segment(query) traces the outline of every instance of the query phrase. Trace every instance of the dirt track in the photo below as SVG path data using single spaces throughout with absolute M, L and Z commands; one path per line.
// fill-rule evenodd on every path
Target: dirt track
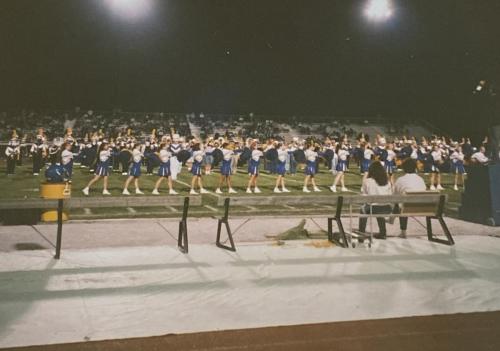
M 414 350 L 475 350 L 500 350 L 500 312 L 475 313 L 403 318 L 318 324 L 211 332 L 128 339 L 102 341 L 17 348 L 3 350 L 77 351 L 75 350 L 91 351 L 146 350 L 150 351 L 161 350 L 191 351 L 204 350 L 209 351 L 222 350 L 226 351 L 239 350 L 281 351 L 306 350 L 382 350 L 386 351 L 397 350 L 409 351 Z

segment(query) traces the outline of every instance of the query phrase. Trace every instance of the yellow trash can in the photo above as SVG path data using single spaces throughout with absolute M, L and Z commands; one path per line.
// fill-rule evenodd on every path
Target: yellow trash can
M 42 198 L 47 199 L 68 199 L 71 195 L 71 184 L 67 183 L 42 183 L 40 189 L 40 194 Z M 45 222 L 53 222 L 57 221 L 57 210 L 44 211 L 41 216 L 41 220 Z M 64 221 L 68 220 L 69 217 L 66 211 L 63 211 L 62 219 Z

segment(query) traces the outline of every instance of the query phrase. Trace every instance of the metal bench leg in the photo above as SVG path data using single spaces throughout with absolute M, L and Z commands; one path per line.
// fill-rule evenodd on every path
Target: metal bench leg
M 57 216 L 57 235 L 56 248 L 56 252 L 54 258 L 56 259 L 60 259 L 61 250 L 62 244 L 62 228 L 63 222 L 62 218 L 63 212 L 63 199 L 59 199 L 58 201 Z
M 217 237 L 216 242 L 216 246 L 220 248 L 235 252 L 236 250 L 231 231 L 228 221 L 224 219 L 219 219 L 218 226 Z M 223 222 L 226 228 L 227 234 L 230 244 L 230 246 L 224 245 L 221 241 L 221 232 Z
M 428 241 L 434 242 L 451 246 L 454 245 L 454 241 L 448 228 L 444 220 L 443 216 L 445 200 L 445 196 L 441 194 L 440 201 L 438 206 L 437 215 L 434 217 L 426 217 L 427 227 Z M 445 235 L 447 239 L 446 240 L 438 238 L 433 235 L 431 223 L 431 219 L 436 219 L 439 221 Z
M 178 247 L 181 252 L 187 254 L 189 250 L 188 237 L 187 225 L 187 221 L 189 205 L 189 197 L 186 197 L 184 201 L 183 213 L 180 223 L 179 221 L 178 242 Z
M 343 203 L 343 196 L 338 196 L 335 217 L 326 219 L 328 220 L 328 240 L 333 243 L 343 248 L 347 248 L 349 244 L 348 243 L 345 231 L 341 219 L 341 215 Z M 336 223 L 339 231 L 339 238 L 335 238 L 332 227 L 333 221 L 334 219 Z

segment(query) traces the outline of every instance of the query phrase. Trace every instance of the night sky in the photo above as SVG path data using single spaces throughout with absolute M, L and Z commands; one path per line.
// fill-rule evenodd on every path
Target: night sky
M 137 111 L 202 112 L 293 114 L 368 116 L 381 115 L 391 117 L 451 120 L 468 112 L 468 100 L 479 78 L 500 84 L 500 0 L 422 0 L 414 1 L 394 0 L 394 16 L 386 23 L 372 23 L 363 16 L 364 1 L 346 1 L 201 0 L 153 1 L 153 11 L 143 18 L 133 21 L 117 16 L 103 0 L 1 0 L 0 5 L 0 105 L 7 108 L 26 107 L 110 109 L 114 107 Z

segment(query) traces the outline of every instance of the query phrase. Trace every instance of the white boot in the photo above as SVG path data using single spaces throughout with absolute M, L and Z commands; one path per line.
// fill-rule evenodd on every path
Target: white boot
M 459 190 L 457 185 L 456 186 L 455 184 L 453 189 L 456 191 L 458 191 Z
M 274 189 L 274 193 L 281 193 L 281 192 L 278 187 L 275 187 Z
M 178 194 L 175 190 L 171 189 L 170 191 L 169 189 L 169 195 L 177 195 Z
M 87 196 L 89 195 L 89 188 L 88 187 L 84 187 L 86 188 L 82 189 L 83 194 Z
M 123 195 L 130 195 L 130 191 L 129 193 L 128 189 L 124 189 L 122 192 Z
M 348 192 L 349 191 L 348 188 L 344 187 L 342 187 L 341 190 L 343 192 Z
M 337 192 L 336 187 L 337 186 L 333 185 L 331 187 L 330 185 L 330 190 L 335 193 Z
M 303 187 L 303 192 L 308 193 L 310 193 L 310 190 L 307 189 L 307 187 Z
M 103 192 L 103 195 L 111 195 L 111 193 L 107 190 L 103 190 L 102 194 Z
M 282 192 L 287 193 L 289 193 L 291 191 L 286 188 L 284 186 L 282 189 Z
M 191 195 L 198 195 L 198 193 L 193 189 L 191 189 L 190 192 Z
M 438 184 L 437 189 L 438 190 L 444 190 L 444 188 L 440 185 L 442 184 Z
M 250 193 L 251 194 L 252 193 L 251 188 L 247 188 L 246 191 L 246 193 Z
M 254 193 L 261 193 L 260 189 L 257 187 L 254 188 Z
M 215 193 L 220 194 L 224 193 L 219 189 L 221 188 L 217 188 L 215 192 Z
M 136 194 L 145 194 L 138 188 L 136 188 L 135 191 Z
M 436 189 L 437 188 L 433 185 L 431 185 L 429 189 L 431 191 L 435 191 Z
M 234 188 L 229 188 L 228 192 L 232 194 L 236 194 L 238 192 L 233 189 Z
M 321 192 L 321 190 L 316 186 L 313 188 L 314 192 Z
M 153 195 L 160 195 L 159 191 L 156 189 L 155 188 L 152 192 Z
M 200 194 L 208 194 L 209 192 L 209 191 L 203 188 L 200 189 Z

